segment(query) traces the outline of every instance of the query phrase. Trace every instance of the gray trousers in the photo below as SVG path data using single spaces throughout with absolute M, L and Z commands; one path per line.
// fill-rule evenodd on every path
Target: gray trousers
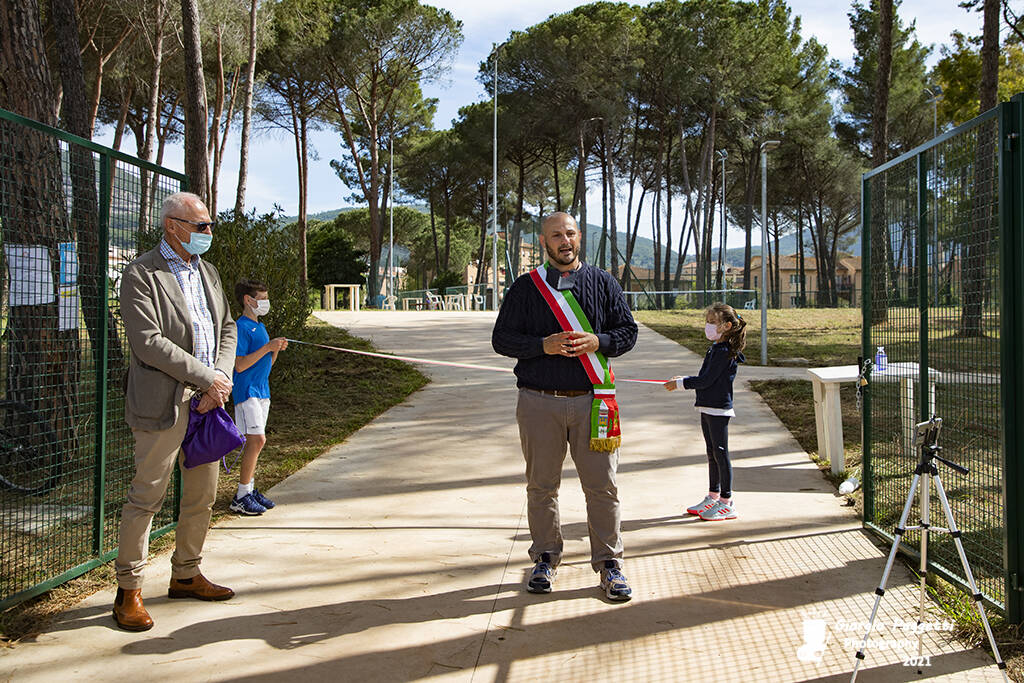
M 616 475 L 618 452 L 600 452 L 589 449 L 592 394 L 575 397 L 558 397 L 520 388 L 517 406 L 517 416 L 522 448 L 526 462 L 528 519 L 532 542 L 529 553 L 532 560 L 537 563 L 542 553 L 548 552 L 555 567 L 560 562 L 563 546 L 558 505 L 558 495 L 567 443 L 585 495 L 592 564 L 595 571 L 599 571 L 607 560 L 614 560 L 621 569 L 623 552 L 620 528 L 620 509 L 617 494 Z
M 179 463 L 182 474 L 182 496 L 175 536 L 175 550 L 171 558 L 172 578 L 181 579 L 193 577 L 200 573 L 201 552 L 210 523 L 212 506 L 216 497 L 219 461 L 188 469 L 184 468 L 180 447 L 188 425 L 189 405 L 187 399 L 179 408 L 178 419 L 171 428 L 159 431 L 133 430 L 135 441 L 135 472 L 121 518 L 118 553 L 115 563 L 118 585 L 125 589 L 141 589 L 144 568 L 148 557 L 149 536 L 154 515 L 162 506 L 175 464 Z

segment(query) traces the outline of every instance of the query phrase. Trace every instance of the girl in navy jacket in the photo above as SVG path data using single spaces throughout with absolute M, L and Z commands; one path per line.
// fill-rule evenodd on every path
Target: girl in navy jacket
M 733 408 L 733 381 L 736 375 L 738 363 L 746 362 L 742 350 L 745 345 L 745 322 L 732 307 L 722 302 L 717 302 L 706 309 L 705 335 L 712 343 L 705 356 L 699 374 L 695 376 L 675 377 L 665 383 L 665 388 L 670 391 L 680 388 L 696 390 L 696 408 L 701 414 L 701 426 L 706 445 L 709 467 L 709 492 L 701 502 L 686 509 L 687 513 L 699 516 L 702 520 L 713 521 L 737 518 L 732 496 L 732 470 L 728 448 L 728 425 L 730 417 L 735 415 Z

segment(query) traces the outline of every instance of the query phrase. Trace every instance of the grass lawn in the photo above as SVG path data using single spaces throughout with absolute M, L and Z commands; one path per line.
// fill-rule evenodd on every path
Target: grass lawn
M 272 405 L 267 431 L 267 445 L 261 454 L 257 471 L 258 487 L 266 490 L 301 468 L 333 445 L 341 442 L 358 429 L 426 384 L 426 377 L 403 362 L 335 352 L 296 344 L 280 354 L 271 375 Z M 51 617 L 96 591 L 115 585 L 113 563 L 109 562 L 84 575 L 33 599 L 12 607 L 0 614 L 0 645 L 38 632 Z M 369 343 L 311 317 L 302 336 L 305 341 L 364 350 L 374 350 Z M 229 514 L 228 505 L 238 487 L 237 452 L 228 456 L 231 474 L 221 473 L 214 510 L 214 521 Z M 173 547 L 173 534 L 167 534 L 151 543 L 151 555 Z M 119 414 L 111 419 L 124 419 Z
M 812 366 L 853 365 L 860 354 L 861 332 L 861 311 L 857 309 L 777 309 L 768 311 L 768 365 L 784 365 L 787 359 L 804 358 Z M 702 356 L 707 349 L 708 343 L 704 335 L 704 315 L 702 310 L 670 310 L 666 311 L 634 311 L 636 320 Z M 746 352 L 748 365 L 760 365 L 760 311 L 740 311 L 747 321 Z
M 840 402 L 842 414 L 846 474 L 838 478 L 832 476 L 829 462 L 819 458 L 813 402 L 812 382 L 792 380 L 750 381 L 751 388 L 759 394 L 792 434 L 800 445 L 820 467 L 825 475 L 837 486 L 849 475 L 861 479 L 862 450 L 861 445 L 861 419 L 856 407 L 856 393 L 853 384 L 840 385 Z

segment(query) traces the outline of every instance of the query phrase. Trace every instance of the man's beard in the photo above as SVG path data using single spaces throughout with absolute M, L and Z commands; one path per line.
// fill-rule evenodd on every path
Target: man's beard
M 574 262 L 578 257 L 579 251 L 579 247 L 571 247 L 571 251 L 564 255 L 557 250 L 553 250 L 550 246 L 545 245 L 545 249 L 548 256 L 552 261 L 564 265 L 568 265 Z

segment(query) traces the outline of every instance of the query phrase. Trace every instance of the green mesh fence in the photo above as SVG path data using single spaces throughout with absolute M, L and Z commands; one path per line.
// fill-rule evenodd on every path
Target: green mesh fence
M 939 442 L 944 456 L 970 469 L 968 476 L 939 465 L 939 470 L 979 591 L 996 607 L 1007 609 L 1010 573 L 1017 566 L 1007 547 L 1008 528 L 1005 498 L 1017 493 L 1004 489 L 1007 452 L 1004 428 L 1007 423 L 1001 377 L 1004 362 L 1019 349 L 1007 350 L 1002 305 L 1004 275 L 1021 265 L 1006 261 L 1000 217 L 1000 169 L 1006 167 L 998 110 L 994 110 L 863 176 L 864 244 L 865 264 L 863 354 L 874 362 L 882 346 L 888 361 L 884 370 L 876 361 L 864 410 L 865 523 L 890 538 L 906 501 L 919 454 L 913 443 L 914 425 L 936 415 L 944 420 Z M 967 583 L 951 536 L 937 532 L 929 537 L 928 557 L 934 569 L 964 587 Z M 947 526 L 939 500 L 932 492 L 931 524 Z M 903 540 L 912 554 L 920 547 L 920 532 L 910 531 Z M 921 517 L 916 500 L 907 524 L 916 525 Z
M 87 571 L 116 554 L 118 523 L 133 472 L 133 435 L 124 420 L 124 381 L 129 350 L 119 314 L 118 285 L 123 268 L 136 256 L 140 235 L 157 223 L 162 198 L 185 187 L 184 176 L 0 110 L 0 262 L 3 274 L 0 295 L 0 547 L 0 609 Z M 172 529 L 178 502 L 176 485 L 153 523 L 154 536 Z

